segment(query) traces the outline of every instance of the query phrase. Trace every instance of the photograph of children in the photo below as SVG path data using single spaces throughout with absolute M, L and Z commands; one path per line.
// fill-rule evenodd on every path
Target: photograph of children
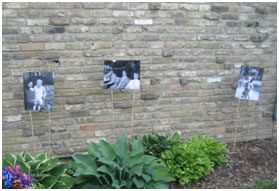
M 107 89 L 135 89 L 139 90 L 140 88 L 140 61 L 105 61 L 104 64 L 104 88 Z
M 24 98 L 25 110 L 50 110 L 54 109 L 55 104 L 54 99 L 54 73 L 52 72 L 25 72 L 23 73 L 24 83 Z
M 241 99 L 258 101 L 260 94 L 260 90 L 262 82 L 263 68 L 254 67 L 250 67 L 242 65 L 241 68 L 240 77 L 238 82 L 238 86 L 236 92 L 235 97 Z

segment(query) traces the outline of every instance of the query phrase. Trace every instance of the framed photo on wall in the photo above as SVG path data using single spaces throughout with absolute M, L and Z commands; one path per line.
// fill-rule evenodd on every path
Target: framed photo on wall
M 55 94 L 54 89 L 54 73 L 52 72 L 25 72 L 23 73 L 24 85 L 24 100 L 25 110 L 50 110 L 54 109 L 55 104 L 54 97 Z
M 104 88 L 107 89 L 128 89 L 139 90 L 140 88 L 140 61 L 133 61 L 135 60 L 127 61 L 117 61 L 113 60 L 111 61 L 105 61 L 104 64 Z
M 255 67 L 250 67 L 242 65 L 241 68 L 239 81 L 238 79 L 238 86 L 236 92 L 235 97 L 239 99 L 250 100 L 258 101 L 259 99 L 260 94 L 260 90 L 262 83 L 263 68 Z

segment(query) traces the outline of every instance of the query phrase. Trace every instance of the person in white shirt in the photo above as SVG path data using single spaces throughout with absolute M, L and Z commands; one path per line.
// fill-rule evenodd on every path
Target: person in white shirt
M 33 110 L 36 110 L 37 107 L 39 111 L 40 110 L 41 110 L 42 105 L 43 106 L 45 98 L 46 98 L 46 91 L 44 86 L 42 86 L 42 80 L 40 79 L 39 78 L 36 82 L 36 86 L 34 88 L 35 97 L 34 102 Z
M 134 78 L 135 79 L 131 80 L 125 88 L 126 89 L 140 89 L 140 87 L 139 74 L 135 72 L 133 76 Z

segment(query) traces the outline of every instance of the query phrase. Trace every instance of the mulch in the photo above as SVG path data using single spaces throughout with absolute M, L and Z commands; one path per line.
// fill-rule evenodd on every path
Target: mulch
M 201 189 L 237 189 L 250 188 L 254 186 L 257 180 L 277 181 L 277 137 L 273 138 L 258 140 L 254 140 L 247 143 L 247 149 L 245 153 L 245 143 L 236 143 L 236 151 L 232 153 L 233 149 L 233 144 L 228 144 L 228 147 L 231 152 L 224 154 L 230 160 L 226 163 L 217 165 L 214 167 L 214 171 L 199 180 L 198 182 L 185 185 L 181 185 L 177 182 L 169 184 L 169 188 L 178 189 L 194 189 L 192 188 Z

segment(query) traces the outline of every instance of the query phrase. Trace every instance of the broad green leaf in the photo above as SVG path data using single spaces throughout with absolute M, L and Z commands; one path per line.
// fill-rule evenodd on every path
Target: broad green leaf
M 80 184 L 85 182 L 91 178 L 90 176 L 81 176 L 83 175 L 76 177 L 74 180 L 74 184 Z
M 45 153 L 40 153 L 42 154 L 38 154 L 35 158 L 35 160 L 39 160 L 43 161 L 43 160 L 47 159 L 47 154 Z
M 94 184 L 90 183 L 88 183 L 84 185 L 80 188 L 85 189 L 100 189 L 103 188 L 99 185 Z
M 144 152 L 144 148 L 140 140 L 135 140 L 134 142 L 133 140 L 132 146 L 132 150 L 136 150 Z
M 73 185 L 75 181 L 71 176 L 67 175 L 61 175 L 58 180 L 59 181 L 60 181 L 67 185 L 67 188 L 71 188 Z
M 153 185 L 155 189 L 168 189 L 168 188 L 167 184 L 160 182 L 156 183 L 153 184 Z
M 57 166 L 49 171 L 48 170 L 48 174 L 50 174 L 56 177 L 57 178 L 59 178 L 66 170 L 66 165 L 64 164 L 58 164 Z
M 102 139 L 99 143 L 99 145 L 98 145 L 100 150 L 105 158 L 112 160 L 114 160 L 116 156 L 116 154 L 114 150 L 111 145 L 103 140 Z
M 152 173 L 152 176 L 153 180 L 158 181 L 163 181 L 166 182 L 173 181 L 177 180 L 171 175 L 170 176 L 169 169 L 167 168 L 161 167 L 163 168 L 158 168 L 157 170 Z
M 129 174 L 129 178 L 130 178 L 134 175 L 136 175 L 141 176 L 142 174 L 143 164 L 139 164 L 135 166 L 130 170 Z
M 127 155 L 128 155 L 129 151 L 130 152 L 127 142 L 127 136 L 121 136 L 118 140 L 115 145 L 115 151 L 118 156 L 122 158 L 123 157 Z
M 141 175 L 147 184 L 151 179 L 151 176 L 150 176 L 146 174 L 141 174 Z
M 81 164 L 85 167 L 88 168 L 86 167 L 91 167 L 96 169 L 97 168 L 96 163 L 96 161 L 94 157 L 88 155 L 80 154 L 74 154 L 73 156 L 73 160 L 74 159 L 76 163 L 80 163 Z
M 50 176 L 45 178 L 40 182 L 43 186 L 44 185 L 45 188 L 48 189 L 52 188 L 55 183 L 56 183 L 57 179 L 55 176 Z
M 115 179 L 114 178 L 112 185 L 113 188 L 120 189 L 119 180 Z
M 27 162 L 35 160 L 35 158 L 28 153 L 26 151 L 25 158 L 25 162 Z
M 151 164 L 156 158 L 150 155 L 145 155 L 144 154 L 143 159 L 144 164 Z
M 143 188 L 145 184 L 144 180 L 141 178 L 137 177 L 133 177 L 133 179 L 132 179 L 134 184 L 135 184 L 137 188 Z
M 13 168 L 15 166 L 16 158 L 14 155 L 7 153 L 5 155 L 5 159 L 8 163 L 12 165 Z
M 67 189 L 72 188 L 70 187 L 63 182 L 59 181 L 57 181 L 52 188 L 53 189 Z
M 102 154 L 100 150 L 99 151 L 99 146 L 95 143 L 94 142 L 90 142 L 88 152 L 88 154 L 94 156 L 94 157 L 98 157 L 102 156 Z
M 137 164 L 142 163 L 144 158 L 142 157 L 144 156 L 133 156 L 135 157 L 131 157 L 127 160 L 126 165 L 126 166 L 130 168 Z
M 6 159 L 2 159 L 2 169 L 4 169 L 9 166 L 13 166 L 14 165 L 7 160 Z
M 110 176 L 113 181 L 114 178 L 114 171 L 110 168 L 106 167 L 108 166 L 103 165 L 97 169 L 97 172 L 102 172 Z

